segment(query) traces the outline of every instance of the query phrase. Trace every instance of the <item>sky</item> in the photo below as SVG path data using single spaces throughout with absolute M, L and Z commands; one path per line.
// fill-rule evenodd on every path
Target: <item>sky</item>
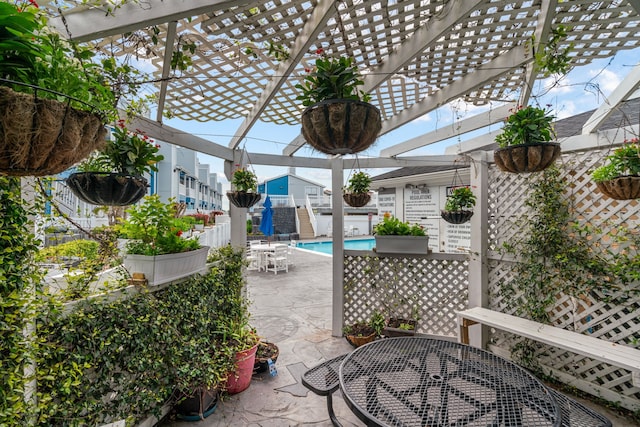
M 548 105 L 558 119 L 564 118 L 596 108 L 601 105 L 635 65 L 640 63 L 640 47 L 633 50 L 622 52 L 611 58 L 597 60 L 588 65 L 575 68 L 561 78 L 550 78 L 536 83 L 529 102 L 544 107 Z M 463 120 L 479 113 L 500 106 L 496 103 L 480 107 L 457 101 L 427 114 L 393 131 L 379 137 L 375 144 L 364 152 L 358 154 L 359 158 L 376 156 L 383 149 L 423 134 L 454 125 L 459 120 Z M 240 146 L 245 148 L 249 154 L 249 162 L 251 152 L 278 154 L 300 133 L 300 126 L 276 125 L 259 121 L 251 130 Z M 166 120 L 167 125 L 201 137 L 227 147 L 233 134 L 241 125 L 242 119 L 203 123 L 174 119 Z M 444 154 L 447 147 L 497 128 L 501 125 L 494 125 L 494 129 L 488 128 L 408 152 L 401 155 L 433 155 Z M 327 169 L 296 168 L 296 174 L 331 189 L 331 171 Z M 225 191 L 229 190 L 229 184 L 223 172 L 223 160 L 199 153 L 199 163 L 210 165 L 210 170 L 217 173 Z M 256 172 L 260 183 L 266 179 L 287 173 L 288 167 L 253 165 L 249 166 Z M 322 153 L 313 153 L 310 148 L 304 148 L 296 152 L 296 156 L 315 157 Z M 364 169 L 372 176 L 384 173 L 391 169 Z M 344 175 L 346 180 L 352 170 L 345 170 Z

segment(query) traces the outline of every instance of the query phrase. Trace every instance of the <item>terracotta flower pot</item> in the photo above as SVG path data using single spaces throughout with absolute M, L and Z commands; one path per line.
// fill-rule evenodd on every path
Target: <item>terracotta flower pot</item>
M 598 182 L 596 184 L 600 192 L 611 198 L 618 200 L 631 200 L 640 198 L 640 176 L 623 176 L 613 179 L 613 180 Z
M 275 363 L 279 355 L 279 349 L 277 345 L 273 343 L 260 341 L 258 344 L 258 348 L 256 354 L 253 373 L 255 374 L 265 372 L 268 370 L 268 361 L 270 358 L 273 363 Z
M 302 133 L 306 141 L 317 150 L 327 154 L 347 154 L 360 152 L 371 146 L 375 141 L 381 129 L 381 117 L 380 112 L 375 106 L 361 101 L 345 99 L 332 99 L 313 104 L 304 111 L 301 118 L 302 124 Z
M 361 207 L 366 205 L 371 199 L 370 194 L 366 193 L 343 193 L 343 199 L 349 206 L 356 207 Z
M 249 387 L 255 361 L 255 357 L 258 345 L 258 343 L 249 349 L 237 353 L 236 355 L 237 371 L 230 373 L 227 379 L 226 389 L 229 394 L 236 394 L 243 391 Z
M 494 160 L 497 165 L 502 171 L 514 173 L 540 172 L 552 164 L 561 153 L 560 143 L 535 143 L 528 144 L 513 145 L 494 151 Z
M 142 177 L 138 177 L 114 173 L 90 172 L 72 173 L 66 180 L 66 184 L 78 198 L 87 203 L 95 205 L 118 206 L 127 206 L 135 203 L 141 199 L 146 193 L 147 189 L 147 180 Z

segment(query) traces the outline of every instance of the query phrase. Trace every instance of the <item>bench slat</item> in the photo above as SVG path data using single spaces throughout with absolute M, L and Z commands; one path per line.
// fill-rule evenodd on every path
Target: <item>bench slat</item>
M 463 319 L 467 319 L 502 330 L 510 332 L 583 355 L 627 369 L 632 371 L 634 385 L 640 377 L 640 350 L 604 340 L 529 320 L 479 307 L 457 312 L 459 325 L 463 326 Z

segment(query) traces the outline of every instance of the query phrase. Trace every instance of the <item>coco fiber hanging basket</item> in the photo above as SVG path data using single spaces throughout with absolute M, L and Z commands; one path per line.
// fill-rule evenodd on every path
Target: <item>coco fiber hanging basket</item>
M 0 86 L 0 174 L 12 176 L 44 176 L 60 173 L 88 156 L 92 151 L 102 148 L 106 142 L 105 136 L 107 132 L 100 117 L 96 114 L 74 109 L 59 101 L 40 98 L 36 95 L 16 92 L 10 88 Z
M 348 154 L 360 152 L 370 147 L 375 141 L 381 129 L 381 118 L 380 111 L 374 106 L 365 102 L 347 99 L 332 99 L 313 104 L 303 112 L 301 119 L 302 123 L 302 133 L 306 141 L 316 149 L 326 154 Z

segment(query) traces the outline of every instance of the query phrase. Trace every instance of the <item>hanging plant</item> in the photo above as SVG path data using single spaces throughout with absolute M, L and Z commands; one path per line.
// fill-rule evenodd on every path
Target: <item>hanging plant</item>
M 261 196 L 257 191 L 257 177 L 254 172 L 244 168 L 238 168 L 233 174 L 231 183 L 236 191 L 227 192 L 227 197 L 233 205 L 239 208 L 248 208 L 260 201 Z
M 315 69 L 306 76 L 303 83 L 295 86 L 303 93 L 297 97 L 307 109 L 302 113 L 302 133 L 306 141 L 316 149 L 326 154 L 344 154 L 355 153 L 365 150 L 374 143 L 381 128 L 381 115 L 377 108 L 368 103 L 370 96 L 359 89 L 363 82 L 353 58 L 341 57 L 337 58 L 325 56 L 321 48 L 316 52 L 322 56 L 315 61 Z
M 371 197 L 369 193 L 369 188 L 371 181 L 370 176 L 365 172 L 360 171 L 353 174 L 348 181 L 348 185 L 343 188 L 343 200 L 349 205 L 353 207 L 361 207 L 366 205 L 370 201 Z
M 476 203 L 476 197 L 468 186 L 454 188 L 447 198 L 444 208 L 441 212 L 442 218 L 446 221 L 453 224 L 461 224 L 469 221 L 473 214 L 473 208 Z
M 637 138 L 626 141 L 623 146 L 614 150 L 614 152 L 606 158 L 607 164 L 599 167 L 593 171 L 592 178 L 601 192 L 611 198 L 618 200 L 628 200 L 640 198 L 640 146 Z
M 531 106 L 524 107 L 520 106 L 506 119 L 502 132 L 495 139 L 500 148 L 494 152 L 494 161 L 501 170 L 514 173 L 539 172 L 551 165 L 560 154 L 561 150 L 559 143 L 550 142 L 555 136 L 552 124 L 555 117 L 544 109 Z
M 160 146 L 156 144 L 146 135 L 139 133 L 132 133 L 126 128 L 124 120 L 119 120 L 114 128 L 113 137 L 102 151 L 96 152 L 88 159 L 77 167 L 79 172 L 70 175 L 66 180 L 67 185 L 77 197 L 88 203 L 96 205 L 126 206 L 136 203 L 146 194 L 148 183 L 143 174 L 158 170 L 156 164 L 165 158 L 158 153 Z

